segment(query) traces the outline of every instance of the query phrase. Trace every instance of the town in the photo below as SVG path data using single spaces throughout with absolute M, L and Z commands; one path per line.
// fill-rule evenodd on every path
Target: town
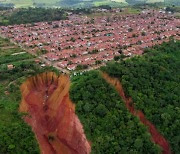
M 48 0 L 0 0 L 0 154 L 98 154 L 180 154 L 180 92 L 180 0 Z
M 145 48 L 151 47 L 168 41 L 172 37 L 175 39 L 180 40 L 180 35 L 179 31 L 180 19 L 174 17 L 170 12 L 168 13 L 161 10 L 143 10 L 138 14 L 124 15 L 120 15 L 115 12 L 110 15 L 112 16 L 103 16 L 91 17 L 82 15 L 70 14 L 69 13 L 68 20 L 55 21 L 51 22 L 42 22 L 30 24 L 13 25 L 0 27 L 0 31 L 1 35 L 8 38 L 21 46 L 31 53 L 37 55 L 48 63 L 62 70 L 72 71 L 78 69 L 93 69 L 103 65 L 121 55 L 129 57 L 143 54 Z

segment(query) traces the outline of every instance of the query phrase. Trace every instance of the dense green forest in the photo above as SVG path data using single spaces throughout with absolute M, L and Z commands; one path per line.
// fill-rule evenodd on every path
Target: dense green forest
M 2 16 L 1 19 L 2 17 L 4 18 L 0 20 L 0 25 L 6 25 L 21 24 L 32 23 L 45 21 L 49 21 L 62 20 L 67 19 L 67 15 L 65 11 L 61 9 L 53 9 L 47 8 L 49 9 L 43 8 L 29 8 L 27 9 L 23 8 L 25 9 L 20 9 L 15 11 L 12 13 L 11 14 Z
M 13 9 L 11 7 L 1 6 L 0 4 L 0 11 L 8 10 Z
M 72 84 L 70 94 L 71 98 L 76 105 L 76 112 L 82 123 L 84 127 L 86 135 L 88 139 L 92 144 L 92 154 L 99 154 L 126 153 L 157 153 L 162 150 L 158 146 L 151 142 L 151 138 L 149 133 L 146 127 L 140 122 L 138 118 L 134 117 L 126 108 L 124 103 L 114 88 L 112 87 L 103 79 L 98 71 L 92 71 L 79 76 L 77 76 L 72 78 Z
M 154 124 L 160 132 L 169 142 L 171 146 L 171 150 L 175 153 L 180 153 L 180 105 L 180 96 L 179 98 L 180 87 L 180 41 L 173 41 L 173 40 L 168 43 L 164 43 L 162 46 L 157 46 L 152 49 L 147 50 L 144 56 L 131 58 L 121 62 L 117 63 L 109 63 L 107 67 L 103 67 L 102 70 L 106 72 L 111 76 L 119 78 L 125 90 L 127 95 L 132 97 L 136 108 L 142 110 L 145 114 L 147 118 Z
M 21 101 L 21 97 L 20 88 L 19 88 L 23 81 L 25 81 L 28 76 L 31 76 L 44 71 L 53 69 L 48 67 L 40 68 L 39 64 L 34 63 L 34 57 L 28 54 L 20 55 L 15 55 L 13 59 L 12 53 L 22 52 L 22 49 L 19 48 L 10 43 L 7 39 L 0 38 L 0 154 L 4 154 L 27 153 L 35 154 L 40 153 L 38 144 L 32 131 L 30 127 L 23 121 L 22 116 L 18 111 L 19 104 Z M 12 69 L 8 69 L 8 64 L 11 64 L 15 67 Z

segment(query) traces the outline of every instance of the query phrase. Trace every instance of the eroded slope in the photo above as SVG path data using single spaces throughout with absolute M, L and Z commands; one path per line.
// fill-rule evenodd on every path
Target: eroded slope
M 150 132 L 149 134 L 148 130 L 145 125 L 143 125 L 137 117 L 132 115 L 128 110 L 125 105 L 122 99 L 118 94 L 116 90 L 102 78 L 101 74 L 97 71 L 90 71 L 78 76 L 74 77 L 72 81 L 71 93 L 71 98 L 76 104 L 76 112 L 84 127 L 85 132 L 89 140 L 92 141 L 92 154 L 102 154 L 106 153 L 110 154 L 115 153 L 136 153 L 140 154 L 149 153 L 161 153 L 161 148 L 152 142 Z
M 50 72 L 48 73 L 43 73 L 33 77 L 29 78 L 21 87 L 22 97 L 22 101 L 20 107 L 20 111 L 28 113 L 29 116 L 25 116 L 25 121 L 31 126 L 35 134 L 40 145 L 41 153 L 46 154 L 56 153 L 61 154 L 89 154 L 91 150 L 90 146 L 88 142 L 84 133 L 83 128 L 78 118 L 75 113 L 75 107 L 69 98 L 69 91 L 70 81 L 67 75 L 56 76 L 54 73 Z
M 123 100 L 125 102 L 126 106 L 128 109 L 133 115 L 138 117 L 143 124 L 147 126 L 152 138 L 153 142 L 154 142 L 160 146 L 161 146 L 163 150 L 163 154 L 170 154 L 171 152 L 169 145 L 169 144 L 165 138 L 161 135 L 153 124 L 148 120 L 146 118 L 142 111 L 138 110 L 136 110 L 133 104 L 132 98 L 126 96 L 123 88 L 120 82 L 117 78 L 110 77 L 108 74 L 104 73 L 102 73 L 102 75 L 107 82 L 116 88 L 116 89 Z
M 167 139 L 170 145 L 172 153 L 180 153 L 180 136 L 179 138 L 180 130 L 180 99 L 179 95 L 180 87 L 180 41 L 173 41 L 173 40 L 167 43 L 163 43 L 161 46 L 157 46 L 151 49 L 147 50 L 145 55 L 140 57 L 136 57 L 122 61 L 118 63 L 110 63 L 105 67 L 101 69 L 112 77 L 118 78 L 122 85 L 127 96 L 132 97 L 132 99 L 136 109 L 142 111 L 148 120 L 152 122 L 160 133 Z

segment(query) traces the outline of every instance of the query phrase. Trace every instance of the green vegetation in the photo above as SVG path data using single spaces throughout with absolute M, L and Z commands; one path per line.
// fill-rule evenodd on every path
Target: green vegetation
M 72 84 L 70 94 L 72 100 L 76 105 L 76 112 L 78 116 L 84 127 L 87 138 L 91 141 L 92 145 L 92 154 L 100 154 L 105 153 L 109 154 L 116 153 L 153 153 L 157 153 L 161 149 L 151 142 L 150 135 L 146 127 L 141 123 L 138 118 L 132 116 L 126 108 L 120 97 L 114 88 L 111 87 L 101 76 L 99 72 L 95 71 L 91 71 L 79 76 L 74 76 L 72 79 Z
M 111 76 L 119 78 L 125 90 L 126 94 L 132 98 L 136 109 L 141 110 L 145 115 L 156 127 L 159 131 L 169 142 L 173 153 L 179 153 L 180 149 L 179 145 L 180 141 L 180 106 L 179 104 L 180 100 L 179 96 L 180 86 L 180 41 L 171 40 L 170 42 L 147 50 L 143 56 L 139 56 L 129 59 L 124 60 L 120 55 L 115 58 L 118 62 L 111 62 L 105 67 L 100 68 Z M 141 123 L 139 119 L 131 114 L 127 109 L 123 101 L 114 88 L 103 79 L 99 71 L 92 71 L 77 75 L 71 77 L 72 83 L 70 93 L 71 100 L 76 104 L 76 112 L 80 120 L 84 127 L 85 132 L 88 139 L 92 144 L 92 154 L 110 153 L 141 153 L 150 153 L 154 154 L 162 152 L 160 148 L 152 142 L 151 137 L 146 127 Z M 19 103 L 21 102 L 20 85 L 25 81 L 27 77 L 49 70 L 54 70 L 49 67 L 42 68 L 34 62 L 34 57 L 25 52 L 21 49 L 10 43 L 8 39 L 4 39 L 0 38 L 0 123 L 0 153 L 6 154 L 23 153 L 30 153 L 35 154 L 40 152 L 36 139 L 29 126 L 23 121 L 22 116 L 18 111 Z M 7 67 L 10 63 L 14 68 Z M 77 66 L 81 69 L 85 66 Z
M 125 0 L 96 0 L 93 2 L 94 6 L 97 6 L 108 5 L 113 7 L 126 6 L 127 4 Z
M 0 20 L 0 25 L 6 25 L 21 24 L 32 23 L 45 21 L 49 21 L 62 20 L 67 19 L 67 14 L 61 9 L 54 9 L 36 8 L 30 8 L 26 9 L 21 9 L 12 13 L 11 14 L 2 16 Z
M 30 153 L 35 154 L 40 153 L 39 148 L 34 135 L 32 132 L 30 127 L 25 124 L 21 118 L 21 115 L 17 112 L 18 106 L 19 102 L 20 104 L 21 97 L 19 89 L 19 87 L 14 87 L 13 83 L 8 89 L 8 84 L 2 83 L 0 79 L 1 84 L 0 85 L 0 116 L 0 139 L 1 137 L 0 144 L 0 153 L 4 154 L 25 153 Z M 6 90 L 9 90 L 10 94 L 5 94 Z M 10 80 L 6 80 L 7 83 Z
M 163 5 L 161 4 L 165 5 L 163 4 L 168 5 L 180 5 L 179 0 L 126 0 L 127 3 L 131 5 L 136 5 L 141 4 L 139 5 L 146 4 L 154 4 Z
M 5 0 L 0 0 L 0 3 L 5 4 L 10 4 L 15 6 L 13 7 L 19 7 L 17 8 L 22 7 L 31 7 L 33 5 L 32 0 L 7 0 L 3 1 Z
M 166 7 L 166 11 L 169 12 L 169 11 L 175 13 L 180 13 L 180 7 L 178 6 L 175 7 L 175 6 L 171 7 Z
M 2 11 L 3 10 L 7 10 L 14 7 L 14 4 L 12 3 L 2 3 L 1 0 L 0 1 L 0 10 Z
M 179 95 L 180 87 L 180 60 L 180 41 L 174 42 L 173 40 L 168 43 L 164 43 L 162 46 L 157 46 L 152 49 L 147 50 L 145 55 L 140 57 L 135 57 L 131 59 L 128 59 L 119 63 L 109 63 L 107 67 L 103 67 L 102 70 L 107 72 L 111 76 L 119 78 L 125 89 L 127 95 L 132 97 L 136 108 L 143 111 L 148 119 L 156 126 L 159 131 L 169 142 L 171 146 L 171 150 L 175 153 L 180 153 L 180 146 L 179 148 L 180 140 L 180 104 L 179 105 L 180 99 Z
M 83 70 L 88 68 L 88 65 L 84 65 L 80 64 L 78 66 L 77 64 L 76 70 Z
M 48 51 L 44 49 L 37 51 L 37 54 L 38 56 L 48 53 Z
M 8 10 L 13 9 L 11 7 L 3 6 L 0 5 L 0 11 Z
M 91 51 L 87 53 L 91 54 L 95 54 L 99 52 L 99 50 L 95 49 L 94 49 Z
M 134 14 L 139 14 L 140 13 L 140 9 L 135 8 L 131 8 L 130 7 L 126 8 L 122 11 L 115 14 L 117 15 L 121 15 Z M 98 17 L 105 17 L 103 16 L 109 17 L 106 19 L 109 19 L 112 15 L 112 13 L 110 12 L 94 12 L 96 13 L 92 12 L 86 15 L 91 18 Z
M 22 61 L 28 61 L 34 59 L 35 57 L 27 53 L 23 50 L 15 46 L 13 45 L 15 44 L 10 43 L 8 39 L 4 39 L 0 38 L 0 65 L 1 67 L 7 65 L 12 63 L 10 62 L 16 62 L 24 60 Z
M 28 76 L 31 76 L 46 70 L 52 70 L 52 68 L 40 68 L 40 66 L 34 62 L 34 57 L 26 53 L 25 54 L 15 55 L 23 50 L 10 43 L 8 39 L 4 39 L 0 38 L 0 153 L 3 154 L 26 153 L 30 153 L 35 154 L 40 153 L 38 144 L 32 131 L 30 127 L 23 121 L 22 116 L 18 111 L 19 105 L 21 101 L 21 97 L 20 88 L 19 88 L 23 81 L 25 81 Z M 7 64 L 13 64 L 14 68 L 9 69 Z M 11 54 L 15 54 L 14 56 Z
M 27 53 L 23 53 L 25 54 L 13 55 L 9 55 L 1 56 L 0 59 L 0 65 L 3 64 L 9 63 L 22 60 L 26 60 L 32 58 L 33 58 L 33 56 Z
M 164 0 L 0 0 L 0 6 L 11 7 L 19 8 L 38 7 L 77 7 L 81 8 L 84 7 L 100 6 L 105 5 L 109 5 L 113 7 L 120 7 L 129 5 L 144 4 L 144 3 L 149 4 L 153 4 L 155 3 L 159 5 L 161 2 L 164 6 Z M 168 5 L 180 5 L 180 4 L 179 0 L 165 0 L 165 4 Z
M 26 8 L 36 6 L 41 6 L 46 7 L 55 6 L 56 2 L 60 1 L 58 0 L 0 0 L 0 5 L 2 2 L 2 6 L 4 3 L 4 5 L 8 4 L 8 5 L 12 4 L 10 5 L 14 5 L 14 7 L 19 8 L 23 8 L 21 7 Z

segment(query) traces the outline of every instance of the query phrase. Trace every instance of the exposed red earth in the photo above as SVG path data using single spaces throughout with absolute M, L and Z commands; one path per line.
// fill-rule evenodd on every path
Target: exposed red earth
M 22 96 L 22 101 L 20 107 L 20 112 L 28 113 L 28 115 L 24 117 L 25 121 L 31 126 L 33 131 L 35 134 L 39 144 L 40 148 L 42 154 L 89 154 L 91 151 L 90 143 L 87 140 L 82 126 L 75 112 L 75 105 L 71 101 L 69 97 L 69 93 L 70 81 L 68 76 L 64 75 L 58 76 L 51 72 L 43 73 L 33 77 L 29 78 L 26 82 L 22 84 L 21 88 Z
M 152 123 L 148 120 L 146 118 L 142 111 L 138 110 L 135 110 L 132 99 L 133 98 L 129 97 L 126 96 L 121 83 L 120 82 L 117 78 L 113 78 L 108 75 L 109 74 L 103 73 L 102 74 L 103 78 L 110 84 L 115 87 L 115 88 L 118 92 L 121 97 L 125 103 L 127 108 L 133 115 L 138 117 L 143 124 L 146 125 L 151 135 L 152 139 L 153 142 L 157 144 L 162 148 L 163 152 L 163 154 L 171 154 L 170 146 L 169 145 L 165 138 L 161 135 Z

